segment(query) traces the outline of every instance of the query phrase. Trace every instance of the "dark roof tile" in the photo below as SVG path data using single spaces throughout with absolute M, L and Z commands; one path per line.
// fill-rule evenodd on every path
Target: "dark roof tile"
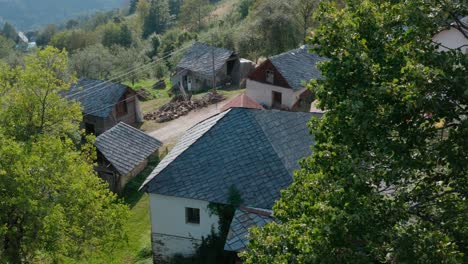
M 142 186 L 145 191 L 158 194 L 221 203 L 228 203 L 230 186 L 235 186 L 240 192 L 245 205 L 260 208 L 271 208 L 280 195 L 280 190 L 286 188 L 292 181 L 293 171 L 299 167 L 298 160 L 312 153 L 310 147 L 313 143 L 313 138 L 308 132 L 307 123 L 313 115 L 309 113 L 304 113 L 273 111 L 239 108 L 233 108 L 204 121 L 190 129 L 182 138 L 176 146 L 151 174 Z M 298 142 L 292 146 L 290 142 Z
M 234 54 L 234 52 L 223 48 L 219 48 L 208 45 L 200 42 L 195 42 L 192 46 L 185 54 L 184 56 L 178 64 L 177 68 L 181 69 L 185 69 L 199 74 L 206 77 L 209 77 L 213 75 L 213 54 L 214 56 L 214 63 L 215 73 L 222 69 L 227 60 Z
M 71 87 L 65 94 L 67 98 L 78 101 L 83 108 L 83 113 L 106 119 L 110 114 L 115 104 L 117 104 L 122 97 L 129 88 L 126 86 L 105 81 L 88 79 L 86 78 L 81 78 L 78 82 Z
M 117 170 L 120 174 L 125 175 L 132 171 L 137 166 L 162 146 L 162 143 L 158 140 L 131 126 L 122 122 L 100 135 L 96 138 L 95 145 L 96 147 L 104 156 Z
M 321 73 L 316 64 L 319 62 L 326 60 L 326 58 L 321 57 L 316 54 L 310 53 L 308 46 L 304 46 L 300 48 L 293 50 L 271 57 L 270 60 L 276 68 L 286 80 L 289 84 L 293 90 L 299 90 L 305 87 L 304 83 L 308 83 L 312 79 L 318 79 L 322 78 Z

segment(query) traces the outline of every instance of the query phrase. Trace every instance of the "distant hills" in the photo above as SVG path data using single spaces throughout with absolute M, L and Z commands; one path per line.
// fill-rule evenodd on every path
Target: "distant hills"
M 19 30 L 30 30 L 46 24 L 61 22 L 77 16 L 92 13 L 101 10 L 103 11 L 121 7 L 129 1 L 127 0 L 0 0 L 0 24 L 6 21 L 10 22 Z

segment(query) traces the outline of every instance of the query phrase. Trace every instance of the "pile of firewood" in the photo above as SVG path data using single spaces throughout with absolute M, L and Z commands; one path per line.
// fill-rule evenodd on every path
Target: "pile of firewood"
M 208 105 L 217 103 L 222 101 L 226 98 L 222 95 L 209 92 L 200 99 L 197 99 L 186 101 L 176 97 L 171 100 L 168 104 L 164 105 L 157 110 L 149 113 L 144 116 L 144 120 L 153 120 L 159 123 L 167 122 L 176 119 L 181 116 L 187 115 L 190 111 L 208 106 Z

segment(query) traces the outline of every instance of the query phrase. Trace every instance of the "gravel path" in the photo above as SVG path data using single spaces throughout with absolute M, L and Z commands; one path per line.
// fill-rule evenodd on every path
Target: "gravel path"
M 187 115 L 162 124 L 165 126 L 154 131 L 147 133 L 151 136 L 156 138 L 161 141 L 165 144 L 170 144 L 174 143 L 190 128 L 202 121 L 219 113 L 221 108 L 226 102 L 224 101 L 217 104 L 210 105 L 210 106 L 192 111 Z

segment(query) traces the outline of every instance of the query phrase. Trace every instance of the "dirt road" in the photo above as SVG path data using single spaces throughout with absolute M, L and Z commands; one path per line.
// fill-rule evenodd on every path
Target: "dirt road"
M 190 128 L 200 122 L 210 117 L 219 113 L 221 107 L 227 102 L 223 101 L 223 102 L 217 104 L 211 105 L 207 107 L 195 110 L 191 112 L 187 115 L 163 124 L 165 126 L 154 131 L 147 133 L 156 138 L 161 141 L 166 145 L 169 144 L 173 144 Z

